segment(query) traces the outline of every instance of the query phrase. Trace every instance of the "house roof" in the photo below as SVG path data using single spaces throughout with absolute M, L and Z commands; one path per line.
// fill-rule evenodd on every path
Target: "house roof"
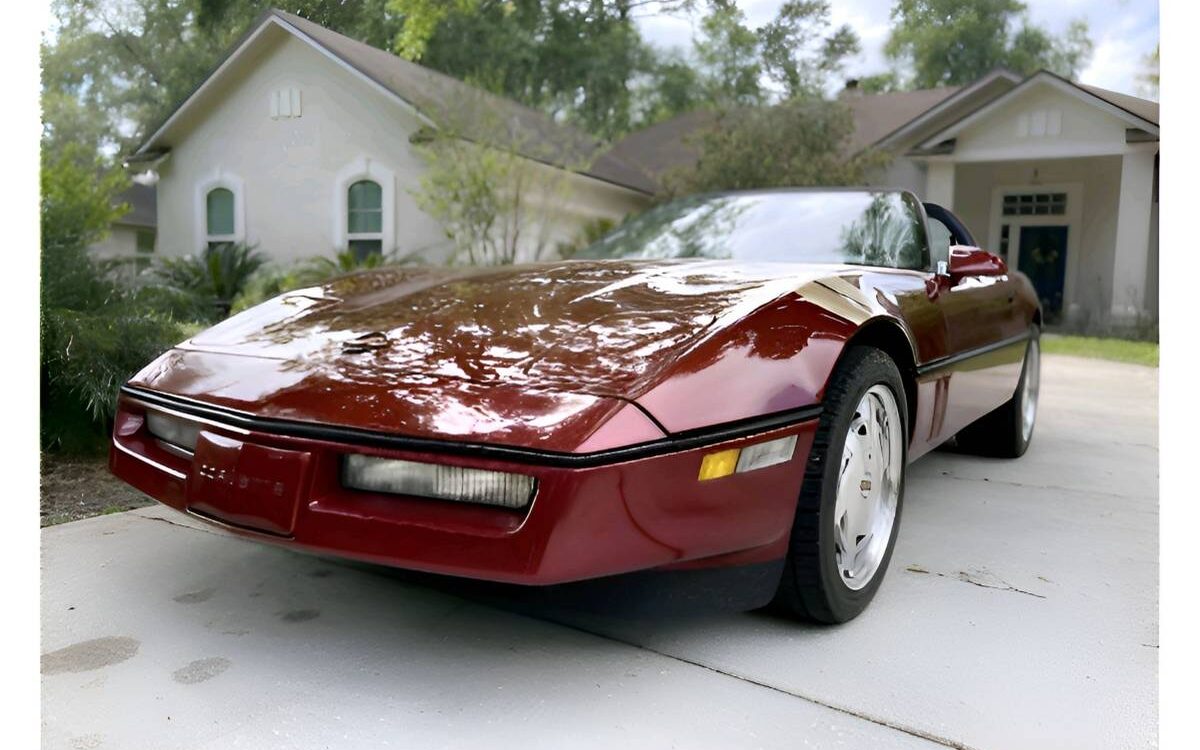
M 129 204 L 130 210 L 113 223 L 119 225 L 152 228 L 157 226 L 157 197 L 155 187 L 135 182 L 127 189 L 117 195 L 117 201 Z
M 545 114 L 511 100 L 485 92 L 466 83 L 325 28 L 299 16 L 272 8 L 236 43 L 210 75 L 137 150 L 134 157 L 152 154 L 164 130 L 200 95 L 208 81 L 221 74 L 227 63 L 253 42 L 264 27 L 273 24 L 317 47 L 378 87 L 409 105 L 433 127 L 451 130 L 457 136 L 474 142 L 510 149 L 530 159 L 567 169 L 639 192 L 652 193 L 657 187 L 643 172 L 604 150 L 603 143 L 574 127 L 556 122 Z
M 1047 70 L 1040 70 L 1023 79 L 1020 83 L 1001 94 L 993 97 L 966 111 L 956 120 L 934 131 L 928 129 L 914 153 L 928 152 L 952 138 L 1011 99 L 1036 86 L 1051 86 L 1066 95 L 1074 97 L 1124 120 L 1133 128 L 1145 131 L 1146 138 L 1157 139 L 1159 130 L 1157 103 L 1129 95 L 1075 82 Z
M 1076 84 L 1076 86 L 1103 100 L 1153 124 L 1159 125 L 1159 103 L 1133 96 L 1116 92 L 1098 87 L 1084 84 Z
M 849 151 L 855 153 L 871 146 L 937 105 L 960 91 L 961 87 L 941 87 L 930 89 L 844 96 L 840 100 L 850 108 L 854 121 L 854 130 L 850 138 Z
M 717 120 L 716 112 L 707 110 L 698 110 L 679 115 L 671 119 L 631 133 L 614 145 L 611 154 L 626 162 L 636 164 L 659 181 L 670 170 L 692 165 L 700 157 L 695 136 Z M 958 92 L 958 86 L 932 89 L 878 94 L 851 94 L 840 99 L 850 110 L 855 125 L 846 149 L 853 154 L 871 146 Z

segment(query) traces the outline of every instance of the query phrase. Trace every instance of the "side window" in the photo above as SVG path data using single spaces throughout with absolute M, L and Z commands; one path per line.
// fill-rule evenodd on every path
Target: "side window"
M 379 184 L 371 180 L 360 180 L 349 187 L 348 197 L 347 236 L 349 248 L 360 261 L 371 255 L 382 253 L 383 225 L 382 190 Z
M 236 242 L 235 231 L 234 195 L 228 188 L 219 187 L 208 192 L 206 198 L 206 247 L 210 250 L 225 244 Z
M 932 267 L 936 268 L 939 261 L 949 262 L 949 252 L 952 241 L 952 231 L 940 220 L 929 216 L 928 222 L 931 258 Z

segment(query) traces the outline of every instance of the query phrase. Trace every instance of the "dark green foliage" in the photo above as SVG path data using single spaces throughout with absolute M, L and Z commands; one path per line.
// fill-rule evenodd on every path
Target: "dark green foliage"
M 42 228 L 40 333 L 42 342 L 40 362 L 42 422 L 41 437 L 42 446 L 78 452 L 94 452 L 103 445 L 107 421 L 112 415 L 118 386 L 151 359 L 186 335 L 180 323 L 193 305 L 189 295 L 174 294 L 168 290 L 130 287 L 115 282 L 103 264 L 92 261 L 85 246 L 102 237 L 111 221 L 127 209 L 113 204 L 116 193 L 128 183 L 124 175 L 88 154 L 81 145 L 66 146 L 53 159 L 43 152 L 41 220 Z
M 1001 66 L 1024 76 L 1044 67 L 1066 77 L 1074 77 L 1086 62 L 1092 50 L 1085 21 L 1075 21 L 1063 37 L 1055 37 L 1028 22 L 1025 4 L 1019 0 L 898 0 L 892 10 L 893 28 L 885 49 L 890 58 L 906 62 L 912 69 L 911 87 L 920 88 L 969 84 Z
M 199 255 L 165 259 L 156 270 L 157 277 L 170 288 L 193 294 L 209 303 L 209 320 L 216 322 L 228 315 L 233 302 L 246 286 L 248 281 L 266 262 L 266 258 L 253 247 L 238 243 L 223 243 L 207 249 Z
M 753 188 L 863 184 L 871 170 L 887 163 L 886 155 L 874 152 L 849 154 L 848 140 L 853 127 L 850 111 L 840 103 L 817 100 L 792 100 L 775 106 L 725 110 L 712 127 L 701 132 L 698 137 L 701 155 L 694 167 L 668 174 L 665 182 L 673 195 Z

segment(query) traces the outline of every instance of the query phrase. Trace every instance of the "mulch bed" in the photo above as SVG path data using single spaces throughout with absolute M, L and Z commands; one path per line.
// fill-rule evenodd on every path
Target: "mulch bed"
M 108 471 L 106 458 L 66 457 L 43 453 L 41 457 L 41 525 L 43 527 L 104 514 L 120 512 L 153 504 L 152 500 L 112 476 Z

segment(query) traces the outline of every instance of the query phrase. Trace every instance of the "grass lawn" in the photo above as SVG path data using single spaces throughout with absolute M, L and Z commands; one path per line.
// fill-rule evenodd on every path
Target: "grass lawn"
M 1042 352 L 1050 354 L 1060 354 L 1133 363 L 1154 367 L 1159 367 L 1159 344 L 1155 342 L 1133 341 L 1119 339 L 1047 334 L 1042 337 Z

